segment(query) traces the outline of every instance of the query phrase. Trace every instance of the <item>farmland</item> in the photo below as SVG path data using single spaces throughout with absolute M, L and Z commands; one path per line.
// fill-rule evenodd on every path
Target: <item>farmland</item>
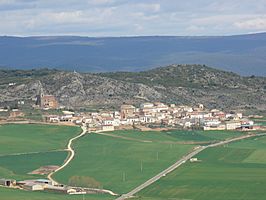
M 139 193 L 137 199 L 148 200 L 179 199 L 204 200 L 208 199 L 219 200 L 229 199 L 240 200 L 244 199 L 255 200 L 264 199 L 265 195 L 266 173 L 266 137 L 254 138 L 241 141 L 227 145 L 224 147 L 211 148 L 204 151 L 197 156 L 203 162 L 195 163 L 187 163 L 179 169 L 170 174 Z
M 193 131 L 177 130 L 161 131 L 163 132 L 150 131 L 144 132 L 132 130 L 127 130 L 129 131 L 117 131 L 109 133 L 118 136 L 127 137 L 138 140 L 144 140 L 156 142 L 170 143 L 181 142 L 186 142 L 190 141 L 197 142 L 208 142 L 215 141 L 227 139 L 232 137 L 236 137 L 242 135 L 243 133 L 236 131 Z
M 0 200 L 46 200 L 83 200 L 83 196 L 81 195 L 65 195 L 53 193 L 39 192 L 33 192 L 18 190 L 2 188 L 0 186 Z M 110 200 L 114 199 L 114 198 L 107 195 L 88 195 L 84 196 L 84 198 L 86 200 Z
M 25 124 L 22 125 L 10 124 L 8 125 L 0 125 L 0 177 L 11 178 L 19 180 L 38 178 L 43 178 L 45 175 L 30 175 L 28 173 L 42 166 L 49 165 L 61 165 L 67 156 L 67 152 L 63 151 L 67 143 L 68 139 L 76 135 L 80 132 L 80 128 L 74 127 L 41 125 Z M 83 199 L 83 196 L 73 196 L 41 192 L 30 192 L 4 188 L 0 187 L 0 200 L 18 200 L 16 199 L 25 200 L 38 200 L 42 199 L 51 200 L 74 200 Z M 112 198 L 107 195 L 89 195 L 84 198 L 90 200 L 95 200 L 99 199 L 106 200 Z
M 194 146 L 190 145 L 170 144 L 165 144 L 150 142 L 142 142 L 110 137 L 101 135 L 91 134 L 78 141 L 75 143 L 76 155 L 77 155 L 68 167 L 56 174 L 55 179 L 66 184 L 73 175 L 94 177 L 93 178 L 100 182 L 103 188 L 113 190 L 114 192 L 121 193 L 126 192 L 154 175 L 171 164 L 187 152 Z
M 175 132 L 150 132 L 128 131 L 118 131 L 102 135 L 96 134 L 91 134 L 84 137 L 80 140 L 76 142 L 74 146 L 76 150 L 76 156 L 72 162 L 64 169 L 55 175 L 55 179 L 64 183 L 68 183 L 69 179 L 74 175 L 91 177 L 100 183 L 102 188 L 109 189 L 120 194 L 127 192 L 158 173 L 172 164 L 193 148 L 195 145 L 186 144 L 185 142 L 193 140 L 193 136 L 197 141 L 208 141 L 217 140 L 235 136 L 237 136 L 241 133 L 229 132 L 230 133 L 221 132 L 210 132 L 206 133 L 200 132 L 188 132 L 182 133 L 181 131 Z
M 76 127 L 56 126 L 50 125 L 22 124 L 11 124 L 7 125 L 0 125 L 0 155 L 6 155 L 19 153 L 40 152 L 45 152 L 53 150 L 64 149 L 67 143 L 68 139 L 76 135 L 80 132 L 80 128 Z
M 54 126 L 26 124 L 20 125 L 11 124 L 0 126 L 0 177 L 13 178 L 20 180 L 23 179 L 36 177 L 38 176 L 29 175 L 30 172 L 42 166 L 51 165 L 61 165 L 67 157 L 67 152 L 63 151 L 69 138 L 79 133 L 81 131 L 76 127 Z
M 131 131 L 118 131 L 101 134 L 88 134 L 74 142 L 75 156 L 68 166 L 54 175 L 55 179 L 62 183 L 68 184 L 75 176 L 92 178 L 102 188 L 111 190 L 119 194 L 125 193 L 144 182 L 172 164 L 200 143 L 207 143 L 239 136 L 244 133 L 237 132 L 215 131 L 204 132 L 200 131 L 173 131 L 150 132 Z M 154 199 L 160 200 L 169 198 L 194 199 L 205 199 L 217 193 L 214 199 L 220 200 L 219 196 L 230 193 L 229 199 L 236 199 L 237 194 L 244 189 L 247 199 L 252 199 L 248 191 L 252 189 L 257 191 L 260 198 L 260 188 L 255 185 L 249 186 L 249 182 L 265 186 L 265 175 L 266 158 L 264 157 L 266 149 L 266 138 L 255 138 L 228 145 L 224 147 L 212 148 L 200 153 L 198 157 L 203 162 L 197 163 L 187 163 L 183 166 L 166 177 L 140 192 L 141 199 L 149 200 Z M 67 152 L 63 151 L 67 143 L 68 139 L 78 134 L 80 129 L 75 127 L 37 125 L 1 125 L 0 130 L 0 177 L 14 178 L 18 180 L 45 177 L 41 175 L 31 175 L 27 173 L 45 165 L 61 165 L 67 156 Z M 72 200 L 75 197 L 39 192 L 29 192 L 0 188 L 0 199 L 26 199 L 34 200 L 44 199 L 53 200 L 68 199 Z M 85 199 L 114 199 L 114 197 L 101 195 L 86 195 Z M 80 195 L 74 199 L 83 199 Z M 246 176 L 251 177 L 247 181 Z
M 57 166 L 62 164 L 67 156 L 67 152 L 63 151 L 57 151 L 55 152 L 33 153 L 29 154 L 15 155 L 0 156 L 0 177 L 11 177 L 18 180 L 29 179 L 39 177 L 41 176 L 27 174 L 29 173 L 36 169 L 37 169 L 42 166 L 53 165 L 57 165 Z

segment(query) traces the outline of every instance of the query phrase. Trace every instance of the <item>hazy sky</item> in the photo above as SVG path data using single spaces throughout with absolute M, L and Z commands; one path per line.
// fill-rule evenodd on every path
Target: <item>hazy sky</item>
M 227 35 L 258 32 L 266 31 L 266 0 L 163 0 L 0 0 L 0 35 L 17 35 L 21 36 L 40 35 L 72 35 L 95 36 L 120 36 L 143 35 Z

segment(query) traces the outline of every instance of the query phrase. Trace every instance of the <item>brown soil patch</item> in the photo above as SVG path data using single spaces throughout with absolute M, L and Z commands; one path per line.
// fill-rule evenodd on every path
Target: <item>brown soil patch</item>
M 34 174 L 41 175 L 45 175 L 55 171 L 58 167 L 59 169 L 59 166 L 52 165 L 48 166 L 43 166 L 27 174 Z

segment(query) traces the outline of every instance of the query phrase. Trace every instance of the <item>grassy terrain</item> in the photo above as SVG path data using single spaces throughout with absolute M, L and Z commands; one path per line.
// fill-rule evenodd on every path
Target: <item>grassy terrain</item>
M 186 142 L 190 141 L 199 142 L 208 142 L 216 140 L 223 140 L 225 139 L 239 136 L 243 134 L 242 132 L 234 131 L 190 131 L 178 130 L 164 131 L 160 132 L 152 131 L 143 132 L 132 130 L 126 131 L 122 130 L 124 131 L 119 131 L 111 132 L 110 134 L 142 140 L 154 141 L 161 142 Z
M 19 180 L 35 178 L 41 178 L 44 176 L 38 175 L 29 175 L 28 173 L 42 166 L 49 165 L 61 165 L 67 156 L 67 152 L 59 151 L 51 151 L 57 149 L 64 149 L 67 143 L 67 140 L 80 132 L 80 129 L 76 127 L 56 126 L 40 125 L 17 125 L 12 124 L 8 125 L 0 125 L 0 177 L 11 178 Z M 29 192 L 4 188 L 0 187 L 0 200 L 43 200 L 43 199 L 50 200 L 58 200 L 62 199 L 71 200 L 83 199 L 83 196 L 57 194 L 41 192 Z M 84 199 L 93 200 L 101 199 L 108 200 L 114 198 L 107 195 L 86 195 Z M 27 152 L 41 152 L 39 153 L 31 153 L 27 154 Z
M 23 179 L 35 177 L 33 175 L 29 175 L 28 173 L 42 166 L 51 165 L 61 165 L 67 157 L 67 152 L 63 152 L 62 149 L 64 149 L 67 143 L 68 139 L 72 137 L 80 132 L 79 128 L 75 127 L 41 125 L 25 124 L 18 125 L 12 124 L 6 125 L 0 125 L 0 177 L 12 178 L 17 179 Z M 52 151 L 60 149 L 62 151 Z
M 182 144 L 182 142 L 193 141 L 205 141 L 209 142 L 215 140 L 219 140 L 238 136 L 243 133 L 237 132 L 212 131 L 208 132 L 198 131 L 174 131 L 160 132 L 118 131 L 107 133 L 112 136 L 110 136 L 91 134 L 84 137 L 80 140 L 75 142 L 76 156 L 69 166 L 55 175 L 55 178 L 61 182 L 67 183 L 72 176 L 86 176 L 91 177 L 100 183 L 103 188 L 113 190 L 113 191 L 121 194 L 129 191 L 169 166 L 189 151 L 194 146 L 190 145 Z
M 201 200 L 211 199 L 214 200 L 241 200 L 245 199 L 252 200 L 260 200 L 265 198 L 266 172 L 266 137 L 254 138 L 237 142 L 223 147 L 219 147 L 208 149 L 202 152 L 197 157 L 203 162 L 197 163 L 187 163 L 179 169 L 170 174 L 139 193 L 139 199 L 148 200 L 182 199 Z
M 211 131 L 206 132 L 200 131 L 176 131 L 154 132 L 124 131 L 109 132 L 110 136 L 95 134 L 89 134 L 74 142 L 74 146 L 76 153 L 74 160 L 64 169 L 55 174 L 55 178 L 60 182 L 67 184 L 71 177 L 76 176 L 84 176 L 94 178 L 104 189 L 109 189 L 119 194 L 126 193 L 169 166 L 193 148 L 195 145 L 182 144 L 182 142 L 193 141 L 207 141 L 222 140 L 228 138 L 238 136 L 243 133 L 237 132 Z M 224 148 L 221 147 L 205 151 L 198 156 L 204 161 L 201 163 L 187 164 L 181 168 L 145 190 L 140 195 L 145 199 L 168 199 L 166 198 L 206 199 L 208 194 L 198 197 L 198 192 L 208 190 L 209 187 L 216 187 L 222 195 L 223 190 L 222 186 L 227 186 L 228 183 L 223 173 L 223 170 L 230 175 L 231 180 L 235 180 L 232 174 L 237 174 L 237 178 L 243 177 L 246 173 L 244 170 L 249 169 L 248 174 L 255 170 L 256 175 L 253 181 L 264 179 L 266 180 L 264 176 L 256 177 L 261 173 L 266 172 L 264 164 L 266 159 L 257 159 L 264 155 L 265 144 L 266 140 L 259 138 L 254 138 L 251 140 L 239 142 Z M 4 177 L 20 179 L 37 177 L 26 173 L 45 165 L 59 165 L 66 157 L 66 152 L 59 151 L 49 152 L 53 150 L 64 149 L 69 138 L 79 133 L 80 129 L 76 127 L 53 126 L 41 125 L 2 125 L 0 128 L 0 177 Z M 34 192 L 16 191 L 0 188 L 0 199 L 28 199 L 33 200 L 48 199 L 81 199 L 81 196 L 67 196 L 63 195 Z M 88 195 L 85 199 L 111 199 L 114 197 L 106 196 L 94 196 Z M 22 155 L 11 155 L 15 153 L 26 153 L 28 152 L 41 152 Z M 232 184 L 239 187 L 240 180 L 236 179 Z M 242 164 L 248 165 L 242 170 Z M 214 170 L 211 175 L 208 174 L 210 170 Z M 261 185 L 266 184 L 263 182 L 259 182 Z M 214 193 L 215 188 L 210 191 Z M 155 184 L 159 184 L 154 189 Z M 198 176 L 199 181 L 195 180 Z M 219 167 L 225 167 L 220 170 Z M 181 175 L 185 175 L 180 179 Z M 179 191 L 182 189 L 183 193 Z
M 52 165 L 56 165 L 60 166 L 64 161 L 67 156 L 68 153 L 64 151 L 58 151 L 58 152 L 36 153 L 30 154 L 16 155 L 4 156 L 0 156 L 0 177 L 11 177 L 17 180 L 29 179 L 39 177 L 43 177 L 40 175 L 29 175 L 28 173 L 43 166 Z
M 2 188 L 0 186 L 0 200 L 46 200 L 83 200 L 83 196 L 81 195 L 68 195 L 52 193 L 38 192 L 32 192 L 17 190 Z M 105 195 L 85 195 L 84 198 L 84 200 L 111 200 L 115 198 Z
M 53 150 L 64 149 L 67 143 L 68 139 L 79 133 L 80 129 L 77 127 L 55 126 L 26 124 L 20 125 L 11 124 L 9 125 L 0 125 L 0 155 L 6 155 L 16 153 L 41 152 L 45 152 Z
M 118 193 L 124 193 L 137 186 L 161 171 L 166 168 L 189 151 L 194 146 L 190 145 L 173 144 L 154 142 L 147 142 L 135 141 L 112 137 L 94 134 L 90 134 L 82 138 L 82 140 L 75 142 L 76 156 L 72 162 L 63 170 L 56 174 L 55 179 L 66 184 L 71 176 L 86 176 L 91 177 L 100 182 L 101 186 L 106 189 L 110 189 Z M 141 169 L 141 164 L 142 166 L 142 172 Z

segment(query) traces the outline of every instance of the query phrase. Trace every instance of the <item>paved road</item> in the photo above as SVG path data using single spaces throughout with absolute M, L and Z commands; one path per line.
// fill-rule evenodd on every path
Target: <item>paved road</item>
M 81 137 L 86 134 L 87 130 L 85 126 L 82 126 L 82 131 L 79 135 L 74 137 L 70 139 L 68 143 L 67 148 L 66 150 L 70 152 L 70 154 L 67 159 L 62 166 L 58 168 L 54 171 L 49 174 L 48 174 L 47 178 L 52 181 L 52 182 L 57 183 L 52 177 L 53 174 L 63 169 L 64 168 L 71 162 L 75 155 L 75 151 L 73 150 L 72 145 L 73 141 Z
M 115 200 L 124 200 L 133 197 L 133 195 L 137 193 L 147 187 L 161 178 L 165 176 L 176 169 L 188 160 L 196 155 L 202 151 L 208 148 L 213 147 L 224 145 L 232 142 L 257 136 L 265 136 L 266 134 L 266 133 L 262 133 L 264 134 L 250 135 L 246 135 L 231 139 L 230 139 L 212 144 L 205 146 L 200 146 L 197 148 L 192 152 L 186 155 L 179 160 L 171 166 L 158 174 L 141 185 L 137 187 L 128 193 L 126 194 L 124 194 Z

